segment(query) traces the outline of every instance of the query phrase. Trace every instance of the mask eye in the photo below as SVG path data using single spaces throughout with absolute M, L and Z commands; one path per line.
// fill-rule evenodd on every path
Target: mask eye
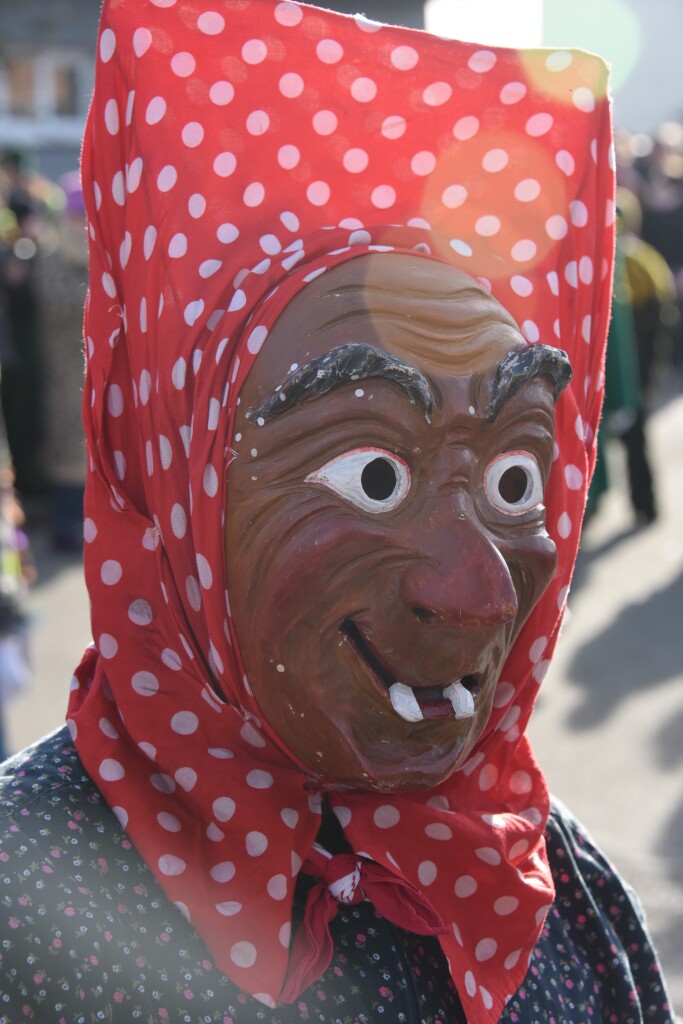
M 394 453 L 378 448 L 360 448 L 340 455 L 306 477 L 306 481 L 323 484 L 343 498 L 364 511 L 372 513 L 380 513 L 393 510 L 403 501 L 409 491 L 411 479 L 408 465 Z
M 540 469 L 535 458 L 528 453 L 521 451 L 511 451 L 497 456 L 486 468 L 484 482 L 487 497 L 494 508 L 507 515 L 521 515 L 541 505 L 543 498 L 543 483 Z

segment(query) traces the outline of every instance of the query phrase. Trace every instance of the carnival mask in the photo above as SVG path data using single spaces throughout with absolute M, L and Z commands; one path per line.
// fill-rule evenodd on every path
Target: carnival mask
M 473 279 L 440 261 L 394 252 L 353 258 L 308 283 L 280 316 L 242 390 L 232 443 L 226 535 L 229 592 L 240 648 L 250 686 L 263 715 L 287 748 L 313 776 L 332 786 L 387 790 L 427 788 L 439 784 L 464 762 L 486 726 L 501 669 L 521 627 L 555 572 L 555 547 L 545 530 L 544 492 L 553 458 L 555 400 L 571 375 L 565 354 L 555 349 L 526 343 L 509 314 Z

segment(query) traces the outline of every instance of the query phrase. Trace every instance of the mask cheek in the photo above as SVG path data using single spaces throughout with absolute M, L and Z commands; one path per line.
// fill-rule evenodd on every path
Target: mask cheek
M 519 610 L 516 625 L 516 633 L 520 629 L 538 602 L 553 578 L 557 569 L 557 550 L 555 544 L 548 534 L 544 532 L 539 534 L 525 537 L 499 545 L 499 549 L 508 566 L 518 598 Z

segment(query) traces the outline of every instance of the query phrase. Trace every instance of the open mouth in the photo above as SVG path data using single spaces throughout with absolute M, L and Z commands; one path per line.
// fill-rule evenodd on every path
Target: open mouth
M 339 630 L 350 642 L 359 656 L 385 688 L 394 711 L 407 722 L 413 723 L 433 718 L 452 717 L 459 719 L 472 718 L 475 713 L 475 698 L 481 686 L 481 674 L 467 674 L 453 680 L 446 685 L 426 686 L 412 686 L 402 683 L 387 664 L 378 655 L 353 621 L 346 618 Z

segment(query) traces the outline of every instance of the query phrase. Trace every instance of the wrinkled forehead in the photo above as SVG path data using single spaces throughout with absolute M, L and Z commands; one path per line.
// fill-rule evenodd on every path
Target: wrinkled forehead
M 373 253 L 356 257 L 332 268 L 304 287 L 290 302 L 275 323 L 255 367 L 257 377 L 274 380 L 293 366 L 317 357 L 340 345 L 366 343 L 384 350 L 419 367 L 447 375 L 492 371 L 509 351 L 525 343 L 512 317 L 482 286 L 463 271 L 435 259 L 402 253 Z

